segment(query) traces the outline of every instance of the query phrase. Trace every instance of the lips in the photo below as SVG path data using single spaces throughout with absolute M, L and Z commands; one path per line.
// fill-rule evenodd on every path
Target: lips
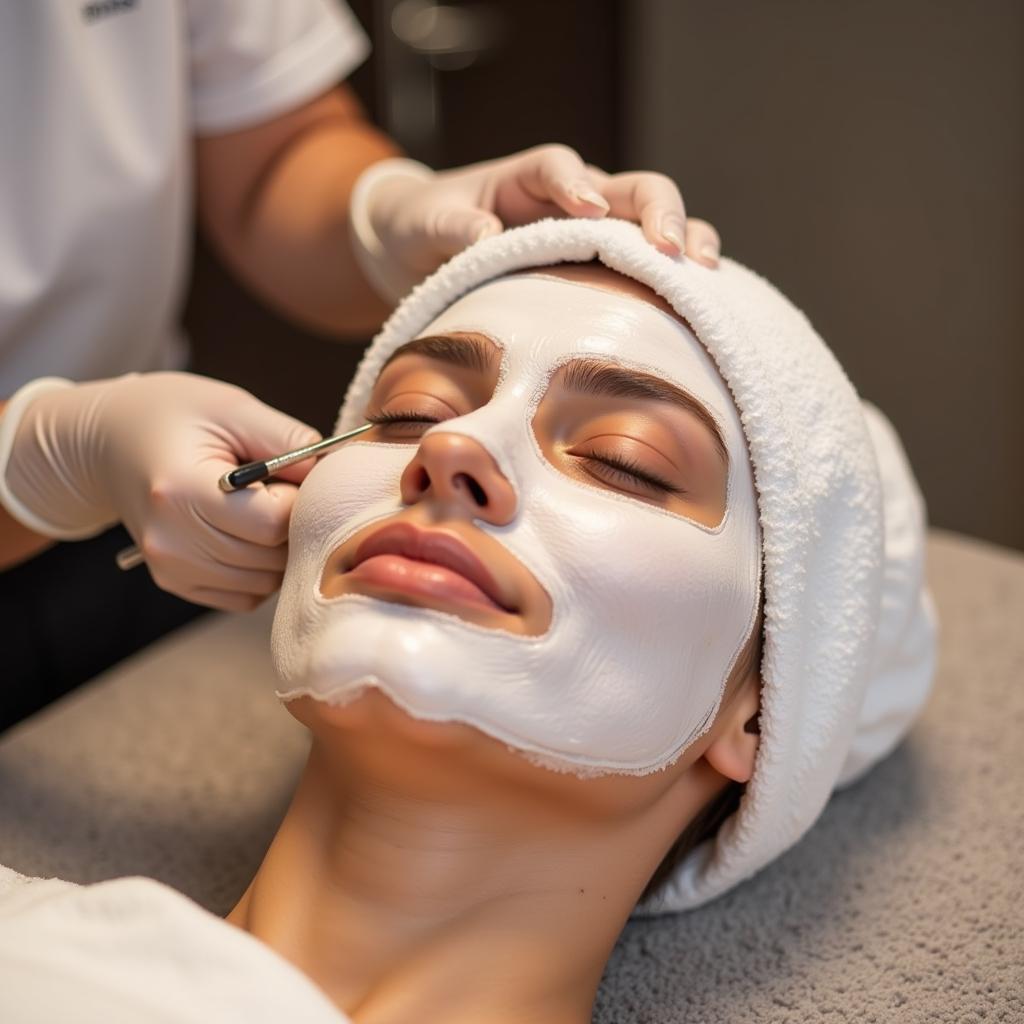
M 375 531 L 358 545 L 346 572 L 364 569 L 358 573 L 383 584 L 419 591 L 427 595 L 452 596 L 455 600 L 481 598 L 505 612 L 514 614 L 516 610 L 511 600 L 482 562 L 459 537 L 446 531 L 421 529 L 409 523 L 394 523 Z

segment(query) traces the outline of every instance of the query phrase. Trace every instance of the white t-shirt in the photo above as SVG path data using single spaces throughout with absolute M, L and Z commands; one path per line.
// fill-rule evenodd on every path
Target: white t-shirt
M 346 76 L 367 56 L 368 41 L 348 8 L 335 0 L 16 0 L 0 6 L 0 400 L 36 376 L 55 375 L 79 380 L 180 365 L 184 353 L 175 328 L 191 239 L 193 135 L 225 133 L 261 122 L 316 97 Z
M 337 1009 L 304 974 L 258 940 L 204 910 L 183 895 L 158 882 L 143 878 L 124 878 L 82 887 L 55 879 L 30 879 L 0 866 L 0 1019 L 6 1024 L 51 1024 L 58 1021 L 93 1024 L 130 1021 L 134 1024 L 274 1024 L 295 1020 L 308 1024 L 352 1024 L 349 1017 Z

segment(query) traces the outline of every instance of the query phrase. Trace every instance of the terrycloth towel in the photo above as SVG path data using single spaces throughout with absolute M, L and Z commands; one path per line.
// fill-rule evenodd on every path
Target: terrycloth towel
M 30 879 L 0 865 L 0 1019 L 10 1024 L 30 1024 L 131 1022 L 137 1024 L 278 1024 L 282 1021 L 301 1021 L 305 1024 L 351 1024 L 350 1018 L 335 1007 L 318 987 L 297 968 L 247 932 L 227 924 L 171 888 L 146 877 L 122 878 L 83 887 L 56 879 Z
M 686 319 L 715 362 L 739 409 L 755 474 L 763 539 L 765 606 L 760 745 L 752 778 L 737 812 L 724 823 L 716 838 L 695 850 L 640 912 L 655 913 L 696 907 L 747 878 L 800 839 L 817 818 L 834 789 L 856 779 L 898 743 L 926 700 L 934 670 L 935 628 L 931 601 L 923 582 L 924 509 L 921 498 L 893 429 L 878 411 L 861 403 L 838 363 L 803 314 L 762 278 L 728 259 L 715 271 L 656 252 L 635 225 L 619 221 L 547 220 L 482 241 L 454 258 L 412 292 L 387 322 L 361 362 L 338 417 L 338 432 L 358 425 L 382 362 L 460 296 L 489 280 L 520 269 L 595 260 L 650 287 Z

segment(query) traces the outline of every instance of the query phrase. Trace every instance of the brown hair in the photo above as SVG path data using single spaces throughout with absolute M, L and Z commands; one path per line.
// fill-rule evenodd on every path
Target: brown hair
M 641 902 L 654 895 L 671 876 L 690 853 L 702 843 L 713 838 L 721 826 L 738 808 L 747 784 L 730 780 L 694 817 L 671 846 L 648 881 L 641 896 Z M 749 642 L 745 646 L 732 677 L 742 685 L 752 676 L 759 673 L 763 640 L 763 606 L 761 607 Z M 758 717 L 756 713 L 744 726 L 745 731 L 759 734 Z

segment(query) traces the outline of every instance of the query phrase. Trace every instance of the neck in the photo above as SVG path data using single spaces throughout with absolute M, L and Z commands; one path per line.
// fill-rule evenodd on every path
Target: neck
M 539 801 L 527 788 L 496 801 L 494 781 L 441 751 L 405 746 L 398 753 L 378 736 L 373 743 L 337 745 L 316 741 L 295 797 L 259 872 L 228 920 L 253 933 L 307 973 L 358 1024 L 398 1024 L 426 1020 L 499 1024 L 581 1024 L 589 1019 L 601 973 L 620 930 L 657 861 L 657 853 L 637 856 L 651 847 L 651 821 L 642 816 L 612 831 L 601 817 L 570 813 L 565 803 Z

